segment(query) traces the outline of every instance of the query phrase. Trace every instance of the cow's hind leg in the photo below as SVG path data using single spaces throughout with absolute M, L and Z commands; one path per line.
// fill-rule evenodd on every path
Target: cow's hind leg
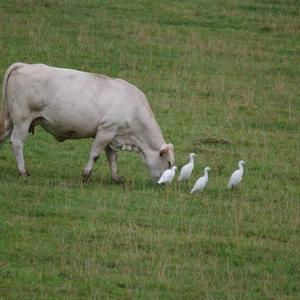
M 13 127 L 12 121 L 11 120 L 5 113 L 1 112 L 0 113 L 0 147 L 1 147 L 5 140 L 11 135 Z
M 86 165 L 82 174 L 82 177 L 84 181 L 88 180 L 89 176 L 90 178 L 91 173 L 94 163 L 99 157 L 101 153 L 109 142 L 114 138 L 115 134 L 116 133 L 112 130 L 104 130 L 106 131 L 100 130 L 97 134 L 94 140 L 90 154 L 89 159 Z
M 24 143 L 28 133 L 29 124 L 25 123 L 21 124 L 23 125 L 18 126 L 14 126 L 12 132 L 10 140 L 12 145 L 13 152 L 15 156 L 19 173 L 22 176 L 27 176 L 28 174 L 26 170 L 25 165 L 23 151 Z
M 124 181 L 122 177 L 118 175 L 117 166 L 117 151 L 113 149 L 108 145 L 105 148 L 106 155 L 108 160 L 111 174 L 112 179 L 116 182 L 118 183 L 122 183 Z

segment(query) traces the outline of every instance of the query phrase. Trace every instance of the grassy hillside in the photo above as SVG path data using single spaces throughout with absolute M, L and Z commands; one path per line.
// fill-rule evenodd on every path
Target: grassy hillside
M 105 155 L 97 162 L 90 183 L 82 184 L 80 174 L 88 158 L 92 140 L 58 142 L 40 128 L 26 141 L 25 158 L 31 177 L 18 178 L 14 157 L 8 141 L 0 150 L 0 299 L 7 299 L 88 299 L 205 299 L 300 299 L 300 191 L 299 186 L 300 60 L 300 5 L 298 0 L 155 1 L 1 0 L 0 5 L 0 72 L 1 82 L 7 66 L 17 61 L 32 63 L 38 62 L 61 67 L 69 67 L 123 78 L 135 84 L 145 92 L 167 141 L 174 143 L 176 163 L 181 168 L 191 151 L 198 153 L 192 180 L 180 186 L 177 181 L 167 187 L 159 187 L 152 183 L 139 155 L 123 152 L 119 156 L 119 170 L 126 180 L 124 185 L 114 184 L 110 178 Z M 228 178 L 241 158 L 246 162 L 245 179 L 237 191 L 231 192 L 226 189 Z M 193 197 L 188 193 L 205 166 L 211 166 L 210 180 L 204 192 Z

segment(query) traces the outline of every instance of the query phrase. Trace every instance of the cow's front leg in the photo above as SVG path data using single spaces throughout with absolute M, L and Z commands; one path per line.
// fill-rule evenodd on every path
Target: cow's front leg
M 124 181 L 122 177 L 118 175 L 117 166 L 117 151 L 113 149 L 108 145 L 105 148 L 106 155 L 108 160 L 111 174 L 112 179 L 116 182 L 119 183 L 123 183 L 123 181 Z
M 25 167 L 25 164 L 23 152 L 24 142 L 28 134 L 28 127 L 24 122 L 23 126 L 18 127 L 14 127 L 12 133 L 10 141 L 11 141 L 13 152 L 15 156 L 19 173 L 22 176 L 27 176 L 28 174 Z
M 82 177 L 85 182 L 89 179 L 94 163 L 99 157 L 101 153 L 107 144 L 112 140 L 115 135 L 115 131 L 111 130 L 102 130 L 97 133 L 97 134 L 94 140 L 90 154 L 89 159 L 86 165 L 82 174 Z

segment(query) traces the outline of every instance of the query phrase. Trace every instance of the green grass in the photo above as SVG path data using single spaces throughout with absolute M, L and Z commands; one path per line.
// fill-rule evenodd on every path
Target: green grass
M 170 187 L 158 187 L 151 182 L 146 169 L 137 155 L 123 152 L 119 155 L 119 171 L 126 179 L 125 185 L 116 185 L 111 180 L 104 155 L 97 163 L 90 184 L 81 184 L 80 174 L 88 158 L 91 140 L 58 142 L 40 128 L 26 141 L 25 156 L 30 178 L 18 178 L 15 162 L 8 141 L 0 151 L 0 299 L 88 299 L 300 299 L 300 192 L 299 188 L 300 64 L 300 3 L 296 0 L 157 1 L 1 0 L 0 5 L 0 79 L 9 65 L 17 61 L 32 63 L 37 62 L 95 72 L 126 79 L 141 88 L 147 96 L 167 142 L 174 142 L 176 163 L 179 167 L 186 163 L 188 152 L 198 153 L 193 179 L 181 186 L 176 181 Z M 241 158 L 246 161 L 245 177 L 239 189 L 233 192 L 226 190 L 227 180 Z M 192 198 L 188 192 L 205 166 L 211 166 L 210 181 L 203 193 Z

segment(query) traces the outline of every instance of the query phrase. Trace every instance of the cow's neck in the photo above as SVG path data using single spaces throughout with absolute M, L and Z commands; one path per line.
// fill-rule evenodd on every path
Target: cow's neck
M 159 131 L 149 131 L 138 137 L 138 144 L 137 142 L 138 147 L 144 156 L 146 157 L 154 155 L 159 155 L 159 153 L 162 147 L 165 143 L 165 141 L 159 128 Z

